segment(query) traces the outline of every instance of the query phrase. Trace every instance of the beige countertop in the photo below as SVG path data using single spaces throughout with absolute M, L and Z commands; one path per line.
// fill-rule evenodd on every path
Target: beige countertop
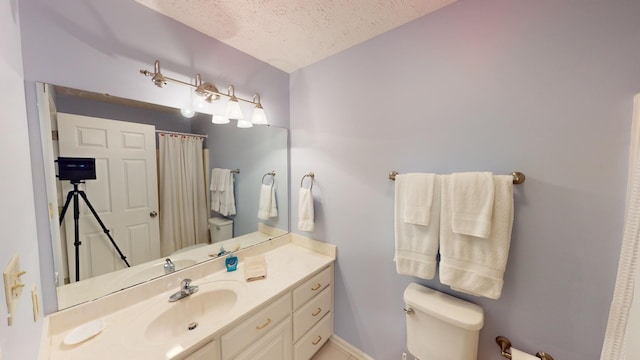
M 237 271 L 227 272 L 224 268 L 223 259 L 216 259 L 117 293 L 109 296 L 49 315 L 46 319 L 39 359 L 83 360 L 116 359 L 173 359 L 185 350 L 202 345 L 233 327 L 257 308 L 294 287 L 310 276 L 335 261 L 335 246 L 290 234 L 236 253 L 240 260 Z M 234 306 L 222 312 L 202 319 L 195 330 L 189 331 L 166 329 L 167 335 L 148 336 L 148 326 L 164 311 L 183 300 L 173 303 L 168 302 L 169 296 L 177 291 L 179 282 L 184 278 L 191 278 L 194 285 L 199 285 L 202 289 L 191 297 L 201 295 L 214 288 L 232 288 L 238 296 Z M 65 345 L 62 340 L 77 327 L 97 319 L 103 319 L 106 327 L 96 336 L 76 345 Z M 263 280 L 246 282 L 244 276 L 244 257 L 264 253 L 268 276 Z

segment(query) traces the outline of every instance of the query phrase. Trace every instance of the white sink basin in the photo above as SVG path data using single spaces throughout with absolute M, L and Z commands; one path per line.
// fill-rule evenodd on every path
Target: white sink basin
M 208 325 L 223 320 L 228 317 L 238 303 L 240 298 L 246 291 L 245 284 L 237 281 L 215 281 L 210 283 L 198 284 L 199 291 L 189 296 L 175 302 L 170 302 L 166 299 L 161 299 L 147 310 L 142 317 L 134 322 L 144 325 L 143 336 L 143 341 L 162 342 L 181 337 Z

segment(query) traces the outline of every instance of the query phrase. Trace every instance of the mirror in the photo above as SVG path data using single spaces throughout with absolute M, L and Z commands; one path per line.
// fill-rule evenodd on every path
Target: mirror
M 255 126 L 251 128 L 237 128 L 235 122 L 223 125 L 211 125 L 211 114 L 199 113 L 187 120 L 178 109 L 69 88 L 37 83 L 41 134 L 54 134 L 50 137 L 43 136 L 43 155 L 46 165 L 47 187 L 59 309 L 63 309 L 216 257 L 227 251 L 234 251 L 288 233 L 288 135 L 286 129 L 269 126 Z M 185 164 L 175 165 L 177 160 L 159 147 L 162 136 L 200 141 L 204 150 L 190 151 L 199 155 Z M 273 190 L 276 212 L 263 219 L 258 219 L 258 208 L 265 191 Z M 76 170 L 95 166 L 95 177 L 80 175 L 80 180 L 56 179 L 60 171 Z M 186 193 L 189 187 L 199 196 L 190 196 L 195 204 L 179 209 L 184 199 L 175 202 L 177 194 Z M 72 162 L 53 164 L 57 158 L 96 159 L 92 166 Z M 168 212 L 192 225 L 196 230 L 185 230 L 172 219 L 167 226 Z M 171 175 L 172 169 L 188 167 L 181 175 Z M 230 203 L 235 207 L 235 214 L 226 212 Z M 230 200 L 228 190 L 232 185 L 234 189 Z M 214 213 L 211 203 L 220 204 Z M 182 182 L 185 172 L 190 180 Z

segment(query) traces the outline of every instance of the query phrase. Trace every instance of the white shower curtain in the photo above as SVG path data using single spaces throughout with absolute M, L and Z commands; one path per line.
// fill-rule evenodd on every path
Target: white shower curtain
M 161 256 L 165 257 L 184 247 L 201 243 L 207 243 L 209 238 L 207 224 L 208 214 L 206 202 L 205 172 L 203 166 L 203 139 L 199 137 L 167 134 L 160 133 L 159 138 L 159 183 Z
M 612 360 L 637 359 L 638 348 L 628 348 L 635 340 L 629 341 L 630 333 L 637 332 L 640 325 L 639 312 L 640 302 L 637 298 L 640 294 L 636 294 L 636 298 L 634 302 L 634 290 L 638 275 L 638 248 L 640 244 L 640 93 L 634 97 L 634 112 L 632 125 L 627 190 L 624 232 L 613 299 L 610 308 L 609 318 L 600 359 L 605 360 Z

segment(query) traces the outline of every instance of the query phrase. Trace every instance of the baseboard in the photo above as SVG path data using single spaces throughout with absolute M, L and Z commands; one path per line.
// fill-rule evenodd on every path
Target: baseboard
M 351 355 L 359 360 L 374 360 L 373 358 L 363 352 L 347 342 L 345 340 L 334 334 L 329 340 L 335 345 L 341 348 L 346 352 L 351 354 Z

